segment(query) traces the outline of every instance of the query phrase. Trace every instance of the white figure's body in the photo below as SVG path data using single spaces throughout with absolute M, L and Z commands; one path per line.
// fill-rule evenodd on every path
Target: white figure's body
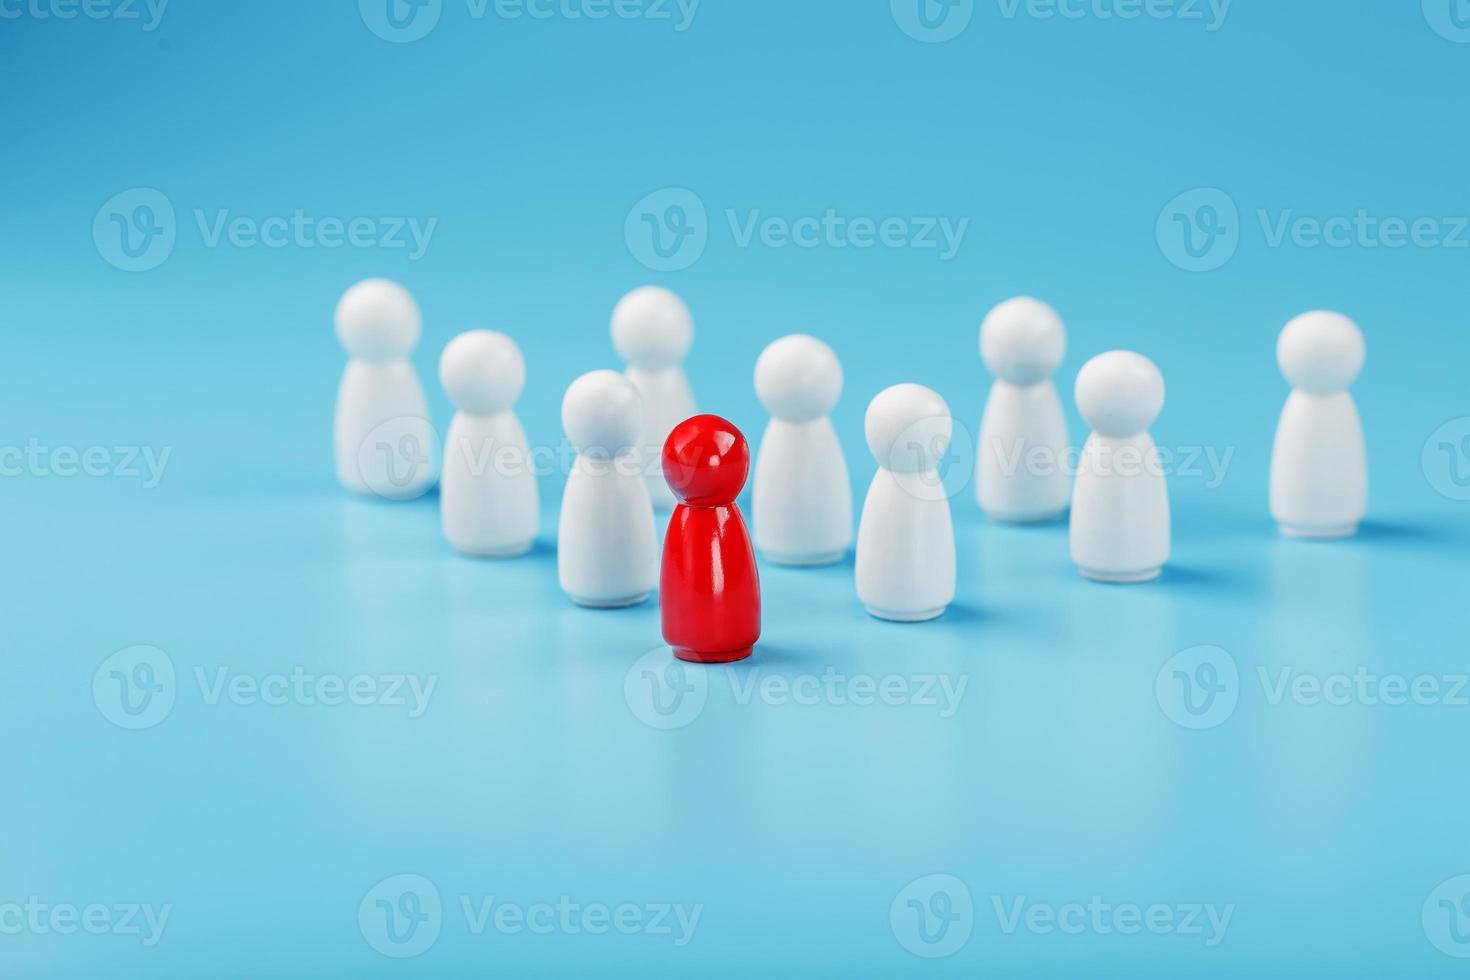
M 1076 383 L 1076 398 L 1081 414 L 1094 431 L 1082 450 L 1071 508 L 1070 541 L 1072 558 L 1086 577 L 1114 583 L 1140 583 L 1158 578 L 1171 550 L 1171 519 L 1167 487 L 1157 450 L 1148 430 L 1163 409 L 1165 390 L 1163 377 L 1151 361 L 1133 352 L 1115 351 L 1095 357 L 1082 368 Z
M 1070 447 L 1064 412 L 1052 379 L 1066 352 L 1065 328 L 1055 311 L 1040 301 L 1023 297 L 1004 302 L 988 315 L 979 332 L 982 358 L 996 379 L 991 389 L 979 429 L 977 502 L 992 520 L 1005 523 L 1044 523 L 1060 519 L 1070 503 L 1071 483 L 1066 467 Z
M 840 562 L 853 543 L 853 501 L 847 465 L 838 437 L 828 417 L 841 395 L 844 380 L 840 363 L 830 347 L 814 337 L 795 335 L 780 339 L 766 348 L 756 364 L 755 378 L 757 393 L 772 418 L 765 431 L 757 457 L 753 487 L 754 544 L 767 560 L 783 565 L 816 566 Z
M 936 467 L 948 449 L 953 425 L 948 405 L 936 392 L 915 384 L 902 384 L 881 392 L 868 407 L 865 424 L 866 439 L 879 467 L 867 494 L 858 533 L 856 557 L 856 584 L 859 597 L 873 617 L 898 622 L 922 622 L 940 617 L 954 600 L 956 588 L 956 560 L 954 531 L 947 493 Z
M 402 286 L 380 278 L 359 282 L 344 293 L 335 312 L 335 330 L 350 358 L 340 383 L 334 422 L 335 467 L 340 482 L 351 491 L 394 499 L 414 499 L 425 493 L 434 482 L 437 466 L 436 440 L 422 386 L 409 357 L 419 343 L 422 317 L 413 299 Z
M 647 488 L 654 505 L 669 510 L 676 503 L 661 470 L 662 447 L 673 428 L 697 413 L 694 395 L 681 365 L 693 342 L 693 320 L 687 307 L 677 295 L 661 287 L 645 286 L 626 295 L 615 308 L 612 319 L 612 336 L 615 349 L 627 364 L 626 376 L 640 392 L 645 412 L 641 450 Z
M 523 555 L 531 549 L 539 526 L 539 505 L 535 475 L 525 434 L 513 408 L 524 387 L 525 367 L 521 352 L 509 336 L 479 329 L 458 336 L 444 349 L 440 366 L 440 380 L 457 411 L 445 442 L 444 472 L 441 482 L 441 514 L 444 533 L 455 549 L 469 556 L 502 558 Z
M 1368 494 L 1368 463 L 1361 422 L 1349 388 L 1361 372 L 1366 354 L 1362 333 L 1353 321 L 1335 313 L 1315 312 L 1296 318 L 1283 330 L 1278 343 L 1278 363 L 1293 389 L 1286 403 L 1275 437 L 1270 482 L 1271 513 L 1286 536 L 1319 539 L 1353 536 L 1366 515 Z
M 568 389 L 562 405 L 563 426 L 578 455 L 568 480 L 560 515 L 558 539 L 558 567 L 561 587 L 576 604 L 595 608 L 617 608 L 641 604 L 655 592 L 659 574 L 658 544 L 653 509 L 638 461 L 643 415 L 641 399 L 633 384 L 616 371 L 596 371 L 578 378 Z

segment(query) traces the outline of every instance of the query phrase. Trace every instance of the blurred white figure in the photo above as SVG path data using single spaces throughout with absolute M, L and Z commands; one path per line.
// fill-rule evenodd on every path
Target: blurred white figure
M 1317 539 L 1343 538 L 1355 534 L 1367 513 L 1368 471 L 1366 448 L 1359 416 L 1350 389 L 1365 364 L 1365 341 L 1356 323 L 1344 316 L 1329 312 L 1312 312 L 1293 319 L 1280 334 L 1277 352 L 1279 366 L 1293 389 L 1284 408 L 1275 438 L 1270 483 L 1270 511 L 1286 536 Z
M 917 384 L 901 384 L 883 391 L 871 403 L 866 414 L 865 432 L 868 445 L 879 467 L 868 492 L 859 527 L 856 557 L 856 584 L 859 597 L 873 617 L 899 622 L 919 622 L 939 618 L 954 599 L 956 590 L 956 558 L 954 534 L 948 495 L 936 467 L 948 451 L 953 425 L 949 407 L 937 393 Z
M 1061 319 L 1049 305 L 1024 296 L 1000 304 L 985 318 L 980 331 L 980 348 L 983 361 L 995 377 L 979 430 L 977 501 L 992 520 L 1005 523 L 1045 523 L 1060 519 L 1068 507 L 1072 483 L 1065 467 L 1069 452 L 1069 438 L 1062 406 L 1052 379 L 1066 352 L 1066 333 Z
M 1080 412 L 1093 431 L 1081 453 L 1071 511 L 1070 540 L 1072 557 L 1087 578 L 1112 583 L 1139 583 L 1158 578 L 1170 554 L 1171 522 L 1167 486 L 1157 450 L 1148 430 L 1162 412 L 1166 389 L 1160 371 L 1149 359 L 1133 352 L 1115 351 L 1096 356 L 1083 367 L 1076 381 L 1076 398 Z
M 505 558 L 524 554 L 531 549 L 540 522 L 536 480 L 527 439 L 513 410 L 525 383 L 525 364 L 518 346 L 506 335 L 484 329 L 463 333 L 447 344 L 440 361 L 440 381 L 457 410 L 446 439 L 444 472 L 441 484 L 441 515 L 445 536 L 458 551 L 470 556 Z
M 618 304 L 612 316 L 612 337 L 615 349 L 628 366 L 625 374 L 642 395 L 645 414 L 641 450 L 646 482 L 652 500 L 656 507 L 673 508 L 675 501 L 661 470 L 662 448 L 673 428 L 697 413 L 694 396 L 681 365 L 693 343 L 693 320 L 687 307 L 677 295 L 660 287 L 646 286 L 627 294 Z
M 334 422 L 335 467 L 340 482 L 351 491 L 399 500 L 419 498 L 434 483 L 437 466 L 437 444 L 421 382 L 409 359 L 421 336 L 421 314 L 412 297 L 401 285 L 382 279 L 369 279 L 350 287 L 335 308 L 335 332 L 350 358 L 340 383 Z
M 643 421 L 643 406 L 636 388 L 622 375 L 613 371 L 595 371 L 576 379 L 566 392 L 561 410 L 564 430 L 578 454 L 567 483 L 561 511 L 558 538 L 558 564 L 561 587 L 576 604 L 596 608 L 616 608 L 642 604 L 656 590 L 659 571 L 658 545 L 653 510 L 639 463 L 638 445 Z
M 756 364 L 755 383 L 759 398 L 772 417 L 761 442 L 755 469 L 752 510 L 756 546 L 767 560 L 783 565 L 814 566 L 836 563 L 844 557 L 852 543 L 853 502 L 846 460 L 829 416 L 841 395 L 844 380 L 841 364 L 830 347 L 816 338 L 795 334 L 778 340 L 766 348 Z

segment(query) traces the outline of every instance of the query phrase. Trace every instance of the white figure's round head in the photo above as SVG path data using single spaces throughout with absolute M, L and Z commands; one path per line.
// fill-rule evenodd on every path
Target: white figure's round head
M 384 279 L 370 279 L 355 284 L 344 293 L 335 310 L 335 327 L 338 338 L 351 357 L 372 361 L 384 361 L 407 357 L 416 347 L 420 339 L 422 322 L 419 308 L 407 290 L 397 283 Z
M 1327 395 L 1346 391 L 1358 377 L 1364 365 L 1366 352 L 1364 338 L 1356 323 L 1345 316 L 1336 313 L 1319 311 L 1305 314 L 1294 319 L 1285 327 L 1279 338 L 1277 352 L 1278 362 L 1288 382 L 1295 388 L 1313 395 Z
M 792 335 L 775 341 L 764 350 L 757 362 L 755 372 L 756 391 L 764 407 L 774 418 L 795 423 L 810 422 L 827 416 L 837 404 L 843 388 L 843 371 L 835 352 L 821 340 L 807 335 Z
M 946 401 L 933 390 L 916 384 L 900 384 L 884 390 L 870 404 L 865 417 L 865 434 L 869 448 L 879 465 L 896 473 L 921 473 L 935 468 L 948 451 L 953 427 L 952 415 Z
M 519 398 L 525 383 L 525 364 L 521 351 L 511 338 L 501 333 L 487 330 L 475 330 L 458 335 L 444 349 L 440 362 L 440 380 L 450 399 L 457 409 L 472 415 L 494 415 L 511 409 Z
M 615 308 L 612 319 L 612 336 L 615 349 L 630 367 L 647 371 L 659 371 L 678 366 L 686 356 L 693 342 L 693 321 L 687 306 L 677 295 L 661 287 L 645 286 L 627 294 Z
M 638 390 L 623 374 L 614 371 L 603 370 L 581 375 L 567 390 L 562 405 L 562 423 L 568 438 L 578 453 L 606 458 L 612 458 L 638 445 L 641 438 L 643 406 Z
M 1062 362 L 1066 349 L 1066 333 L 1061 318 L 1049 305 L 1028 296 L 1007 300 L 990 312 L 980 328 L 980 348 L 983 361 L 995 376 L 1013 385 L 1030 386 L 1050 379 Z
M 1081 369 L 1076 382 L 1075 395 L 1079 410 L 1087 423 L 1097 434 L 1111 438 L 1130 438 L 1147 432 L 1162 411 L 1165 399 L 1165 380 L 1156 365 L 1146 357 L 1129 351 L 1114 351 L 1094 357 Z

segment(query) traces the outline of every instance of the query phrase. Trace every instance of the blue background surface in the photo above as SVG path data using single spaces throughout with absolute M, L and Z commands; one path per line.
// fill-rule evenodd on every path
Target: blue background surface
M 511 16 L 449 0 L 420 12 L 421 40 L 399 44 L 376 3 L 169 3 L 161 18 L 57 17 L 64 4 L 0 7 L 0 282 L 5 634 L 0 730 L 10 748 L 0 826 L 0 973 L 17 977 L 608 975 L 1008 976 L 1463 976 L 1470 947 L 1470 839 L 1465 824 L 1467 506 L 1455 478 L 1470 472 L 1466 240 L 1470 42 L 1450 3 L 1235 2 L 1224 15 L 1107 17 L 1114 4 L 1068 4 L 1076 19 L 991 0 L 955 8 L 949 42 L 932 44 L 902 2 L 702 2 L 684 31 L 643 2 L 634 17 Z M 441 540 L 434 498 L 400 506 L 350 498 L 333 483 L 329 423 L 343 359 L 330 323 L 341 290 L 370 274 L 404 281 L 426 314 L 418 364 L 442 428 L 451 414 L 434 377 L 439 349 L 460 330 L 488 326 L 514 335 L 530 366 L 521 415 L 533 444 L 558 446 L 561 392 L 581 372 L 615 365 L 606 322 L 622 292 L 655 281 L 686 296 L 698 326 L 688 370 L 701 403 L 757 435 L 765 422 L 749 378 L 762 346 L 795 330 L 824 336 L 844 358 L 848 386 L 836 416 L 860 499 L 872 471 L 860 424 L 871 395 L 900 380 L 936 387 L 972 434 L 989 385 L 975 343 L 984 311 L 1016 293 L 1043 296 L 1067 319 L 1071 346 L 1059 380 L 1078 441 L 1070 378 L 1094 353 L 1125 346 L 1155 358 L 1170 386 L 1156 441 L 1231 459 L 1223 480 L 1174 476 L 1175 558 L 1163 582 L 1128 590 L 1085 584 L 1068 562 L 1065 528 L 1011 530 L 985 523 L 967 485 L 955 499 L 961 597 L 943 622 L 906 629 L 869 620 L 853 594 L 851 565 L 811 573 L 764 568 L 765 639 L 745 668 L 645 674 L 639 660 L 660 643 L 656 607 L 600 615 L 571 607 L 555 583 L 556 476 L 542 480 L 545 528 L 536 552 L 513 564 L 461 560 Z M 1286 391 L 1273 360 L 1275 336 L 1290 316 L 1325 306 L 1362 323 L 1370 359 L 1356 390 L 1374 466 L 1370 523 L 1355 541 L 1314 546 L 1279 540 L 1264 507 L 1271 434 Z M 730 219 L 822 217 L 969 220 L 959 251 L 742 245 Z M 702 907 L 693 937 L 474 929 L 462 906 L 499 903 Z M 211 243 L 199 221 L 294 215 L 438 221 L 427 249 Z M 258 681 L 298 669 L 340 681 L 408 674 L 435 685 L 426 709 L 209 696 L 218 676 Z M 1112 905 L 1231 908 L 1225 934 L 1119 935 L 1117 919 L 1007 928 L 1017 901 L 1058 912 L 1097 897 Z M 1367 232 L 1330 247 L 1270 235 L 1281 216 L 1327 218 L 1429 219 L 1452 244 L 1376 247 Z M 144 729 L 122 727 L 110 656 L 141 644 L 175 669 Z M 1367 675 L 1434 684 L 1433 705 L 1272 694 L 1280 678 Z M 707 247 L 654 271 L 641 214 L 663 217 L 670 187 L 692 191 Z M 173 227 L 130 273 L 111 216 L 133 217 L 142 187 L 167 199 Z M 108 476 L 66 476 L 9 450 L 105 447 Z M 405 890 L 443 911 L 391 934 L 376 900 Z M 18 917 L 36 903 L 97 911 L 99 936 Z M 163 935 L 148 945 L 115 906 L 169 907 Z M 171 454 L 157 486 L 127 473 L 126 447 Z M 1175 672 L 1213 683 L 1216 699 L 1182 702 Z M 865 682 L 904 692 L 897 704 L 851 702 Z M 951 712 L 919 695 L 931 681 L 962 693 Z M 1176 214 L 1212 249 L 1190 260 Z

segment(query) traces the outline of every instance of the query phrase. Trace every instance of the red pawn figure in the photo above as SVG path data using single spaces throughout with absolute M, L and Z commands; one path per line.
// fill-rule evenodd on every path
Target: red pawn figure
M 735 425 L 715 415 L 702 415 L 687 419 L 673 430 L 663 449 L 663 470 L 669 486 L 679 501 L 668 529 L 663 556 L 660 596 L 664 637 L 680 660 L 701 663 L 730 663 L 750 657 L 761 630 L 760 588 L 754 552 L 746 524 L 735 502 L 747 478 L 750 462 L 749 445 Z

